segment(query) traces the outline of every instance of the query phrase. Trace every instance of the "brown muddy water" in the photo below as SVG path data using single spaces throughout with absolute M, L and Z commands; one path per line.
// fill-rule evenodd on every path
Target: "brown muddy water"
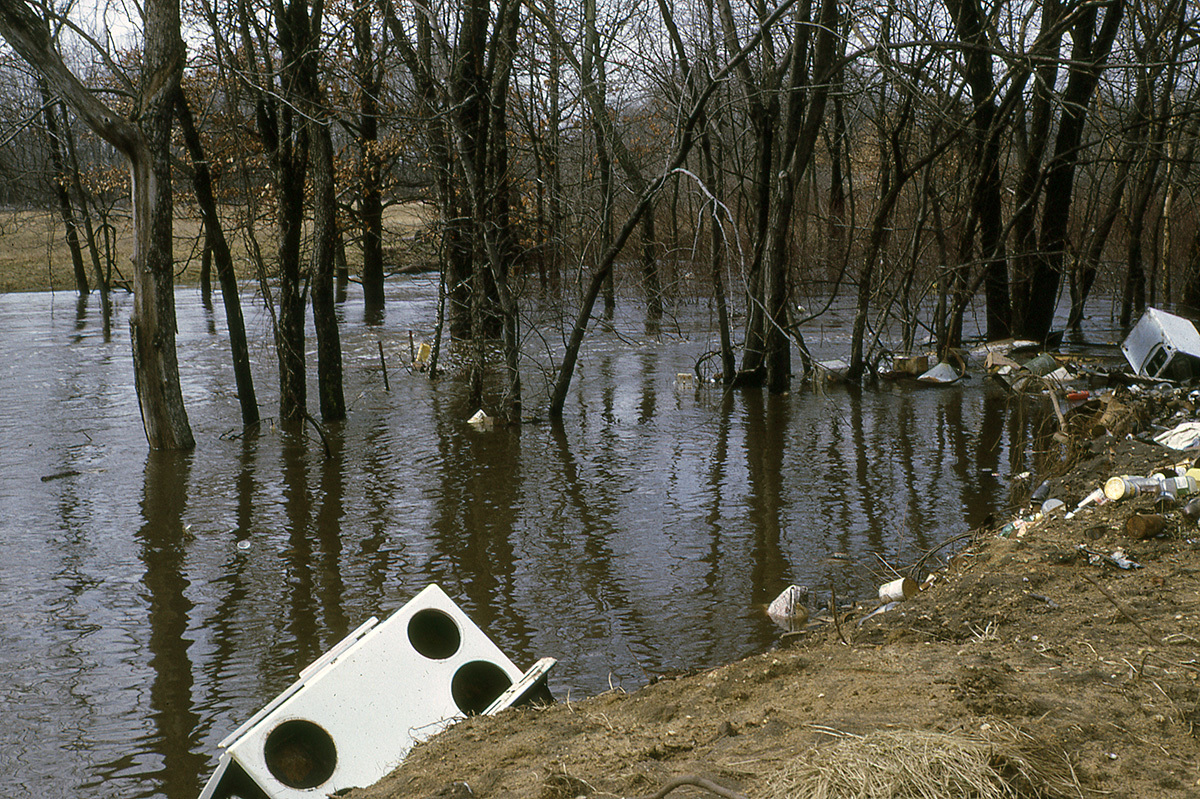
M 95 298 L 79 306 L 72 294 L 0 294 L 0 795 L 193 799 L 213 766 L 217 742 L 290 683 L 301 668 L 373 614 L 383 619 L 428 583 L 437 581 L 522 669 L 543 655 L 560 659 L 550 685 L 560 698 L 639 686 L 658 673 L 710 666 L 770 647 L 780 634 L 762 609 L 789 582 L 808 584 L 816 601 L 869 597 L 890 574 L 881 561 L 900 566 L 1006 507 L 1011 476 L 1029 467 L 1027 433 L 1044 411 L 1023 412 L 979 376 L 959 388 L 798 391 L 783 397 L 676 383 L 716 341 L 713 312 L 702 303 L 679 305 L 657 333 L 648 334 L 637 307 L 588 339 L 562 427 L 540 423 L 482 433 L 471 428 L 461 379 L 430 380 L 403 370 L 412 329 L 418 341 L 431 335 L 437 284 L 415 277 L 391 283 L 384 323 L 367 326 L 354 291 L 342 307 L 349 420 L 330 429 L 331 458 L 311 435 L 283 431 L 268 422 L 257 435 L 242 435 L 220 310 L 206 310 L 192 288 L 178 292 L 180 364 L 197 449 L 188 455 L 149 454 L 141 430 L 127 339 L 128 297 L 118 297 L 111 341 L 104 339 Z M 546 405 L 549 360 L 562 346 L 561 320 L 549 315 L 525 319 L 527 414 Z M 266 313 L 248 297 L 246 308 L 264 416 L 275 413 L 274 363 Z M 818 357 L 846 357 L 849 314 L 834 315 L 805 333 Z M 378 349 L 384 343 L 390 390 L 385 390 Z

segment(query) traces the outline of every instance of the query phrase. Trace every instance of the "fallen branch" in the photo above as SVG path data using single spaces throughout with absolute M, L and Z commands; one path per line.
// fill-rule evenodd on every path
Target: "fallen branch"
M 678 788 L 688 785 L 701 788 L 725 799 L 749 799 L 744 795 L 723 787 L 707 779 L 697 776 L 682 776 L 674 779 L 665 784 L 658 792 L 642 797 L 635 797 L 635 799 L 661 799 Z
M 1142 632 L 1152 643 L 1157 644 L 1162 642 L 1155 636 L 1116 599 L 1114 595 L 1103 586 L 1096 580 L 1089 575 L 1084 574 L 1084 579 L 1096 586 L 1101 592 L 1117 609 L 1122 614 Z
M 311 423 L 316 430 L 320 438 L 326 459 L 330 459 L 332 455 L 326 432 L 321 424 L 307 412 L 304 412 L 304 419 Z

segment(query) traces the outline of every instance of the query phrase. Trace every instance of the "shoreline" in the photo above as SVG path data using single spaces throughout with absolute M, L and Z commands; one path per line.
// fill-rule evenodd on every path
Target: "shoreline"
M 414 748 L 399 769 L 375 785 L 346 794 L 357 799 L 448 796 L 561 798 L 648 796 L 682 778 L 697 777 L 747 797 L 786 796 L 800 774 L 822 769 L 850 748 L 934 735 L 938 750 L 982 743 L 1005 768 L 996 767 L 997 783 L 1022 796 L 1176 797 L 1197 795 L 1200 777 L 1200 541 L 1200 529 L 1171 509 L 1160 537 L 1135 541 L 1122 532 L 1130 514 L 1155 510 L 1150 499 L 1088 507 L 1069 521 L 1054 513 L 1005 538 L 988 530 L 956 554 L 928 589 L 890 611 L 862 620 L 874 605 L 811 621 L 803 632 L 781 636 L 777 649 L 692 675 L 662 678 L 632 693 L 610 692 L 582 700 L 560 696 L 558 704 L 466 719 Z M 1050 481 L 1050 496 L 1073 506 L 1114 474 L 1144 474 L 1182 459 L 1181 453 L 1111 434 L 1089 441 L 1073 441 L 1074 467 Z M 1179 400 L 1127 399 L 1141 419 L 1158 418 Z M 1138 567 L 1122 571 L 1108 555 L 1119 550 Z M 687 787 L 675 795 L 712 796 L 710 791 Z

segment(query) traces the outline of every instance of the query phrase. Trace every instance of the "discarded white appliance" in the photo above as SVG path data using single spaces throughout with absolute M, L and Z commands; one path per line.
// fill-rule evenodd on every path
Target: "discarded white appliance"
M 371 785 L 399 765 L 413 745 L 469 714 L 492 714 L 508 707 L 550 697 L 544 679 L 556 660 L 544 657 L 524 675 L 437 585 L 431 584 L 381 624 L 373 617 L 304 670 L 298 680 L 219 744 L 224 751 L 199 799 L 313 799 L 349 788 Z
M 1121 346 L 1125 358 L 1139 376 L 1184 381 L 1200 376 L 1200 334 L 1193 323 L 1187 319 L 1155 308 L 1148 308 L 1124 340 Z

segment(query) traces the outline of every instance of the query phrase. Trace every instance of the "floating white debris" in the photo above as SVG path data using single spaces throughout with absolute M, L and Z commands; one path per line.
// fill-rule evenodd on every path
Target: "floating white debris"
M 814 363 L 818 374 L 822 379 L 833 382 L 844 380 L 849 372 L 850 366 L 847 362 L 841 359 L 831 359 Z
M 803 628 L 807 621 L 809 616 L 807 605 L 809 597 L 809 590 L 806 586 L 790 585 L 770 603 L 767 609 L 768 616 L 778 625 L 788 631 L 797 631 Z
M 962 375 L 948 362 L 942 361 L 918 377 L 919 381 L 932 384 L 949 384 L 958 381 Z
M 492 430 L 494 425 L 494 418 L 489 416 L 481 409 L 466 421 L 478 430 L 488 431 Z

